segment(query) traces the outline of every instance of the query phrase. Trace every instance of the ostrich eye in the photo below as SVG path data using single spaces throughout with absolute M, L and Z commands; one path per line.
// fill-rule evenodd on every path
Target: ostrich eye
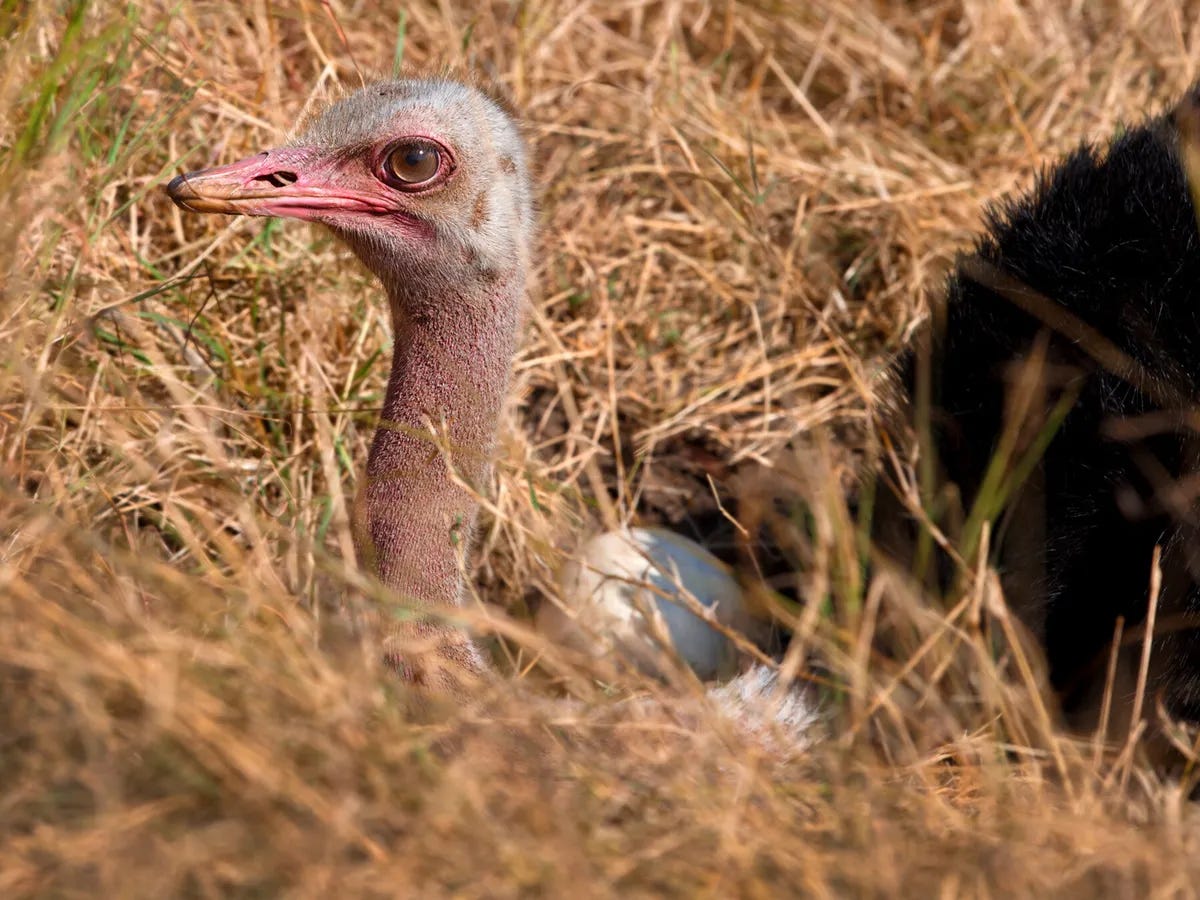
M 389 153 L 384 164 L 385 174 L 391 179 L 403 185 L 417 185 L 429 181 L 438 173 L 441 165 L 441 155 L 437 147 L 426 141 L 411 141 L 396 146 Z

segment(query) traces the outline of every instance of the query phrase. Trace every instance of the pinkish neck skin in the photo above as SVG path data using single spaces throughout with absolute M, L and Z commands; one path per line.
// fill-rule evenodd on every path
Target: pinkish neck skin
M 402 605 L 459 605 L 463 590 L 458 555 L 472 546 L 478 507 L 468 490 L 455 483 L 450 467 L 461 481 L 479 491 L 485 488 L 499 420 L 522 319 L 523 278 L 518 270 L 456 286 L 443 281 L 435 296 L 410 297 L 402 285 L 389 284 L 394 334 L 393 362 L 380 422 L 371 448 L 356 513 L 359 556 L 396 593 Z

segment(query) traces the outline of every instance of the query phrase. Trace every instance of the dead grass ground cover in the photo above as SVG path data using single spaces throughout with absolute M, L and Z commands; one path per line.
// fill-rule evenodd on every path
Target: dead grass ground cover
M 475 582 L 485 610 L 522 612 L 551 586 L 559 549 L 605 521 L 686 519 L 708 482 L 784 459 L 789 441 L 854 444 L 869 429 L 873 378 L 979 223 L 982 202 L 1023 185 L 1053 155 L 1170 101 L 1196 76 L 1198 9 L 1184 3 L 788 2 L 653 0 L 450 3 L 284 2 L 64 3 L 0 3 L 4 66 L 0 74 L 0 465 L 0 895 L 595 896 L 1192 896 L 1200 871 L 1196 813 L 1185 800 L 1191 778 L 1164 779 L 1132 748 L 1065 736 L 1007 637 L 1002 602 L 985 570 L 963 597 L 922 598 L 886 573 L 862 576 L 851 522 L 833 477 L 814 508 L 805 559 L 810 588 L 835 600 L 805 626 L 827 660 L 832 738 L 795 759 L 773 757 L 710 715 L 697 685 L 603 678 L 560 658 L 553 668 L 572 700 L 530 675 L 501 682 L 477 708 L 406 718 L 402 692 L 340 624 L 339 603 L 367 592 L 353 568 L 346 511 L 381 396 L 389 330 L 373 285 L 324 234 L 295 224 L 181 218 L 159 191 L 167 176 L 276 143 L 318 98 L 372 74 L 472 71 L 499 82 L 524 112 L 539 171 L 542 235 L 532 310 L 499 453 Z M 520 674 L 543 647 L 493 614 L 503 651 Z

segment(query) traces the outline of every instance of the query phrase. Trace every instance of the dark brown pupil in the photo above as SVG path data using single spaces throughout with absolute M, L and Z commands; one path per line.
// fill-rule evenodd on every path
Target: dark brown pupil
M 398 146 L 390 152 L 387 163 L 390 174 L 400 181 L 411 184 L 421 183 L 433 177 L 438 171 L 440 159 L 437 149 L 427 144 L 419 143 L 412 143 Z

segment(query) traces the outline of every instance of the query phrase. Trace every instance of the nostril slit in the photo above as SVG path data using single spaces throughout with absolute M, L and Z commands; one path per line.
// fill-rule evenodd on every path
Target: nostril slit
M 298 180 L 298 175 L 294 172 L 281 170 L 256 176 L 252 180 L 266 182 L 277 188 L 294 183 Z

